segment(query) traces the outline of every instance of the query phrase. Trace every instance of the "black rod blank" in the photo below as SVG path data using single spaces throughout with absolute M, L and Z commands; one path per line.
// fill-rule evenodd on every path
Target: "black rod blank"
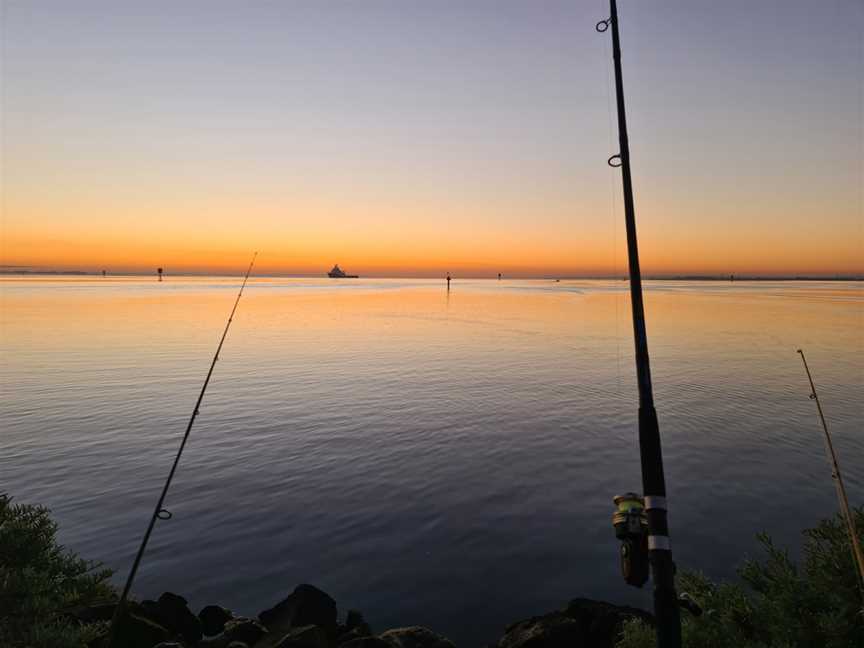
M 806 359 L 802 349 L 798 349 L 807 375 L 811 390 L 810 398 L 815 402 L 824 433 L 826 450 L 832 469 L 832 477 L 834 481 L 842 516 L 846 525 L 854 561 L 856 562 L 859 590 L 862 596 L 862 610 L 864 610 L 864 556 L 858 536 L 855 521 L 850 508 L 839 464 L 832 440 L 817 391 Z
M 643 487 L 648 525 L 650 558 L 654 584 L 654 602 L 658 648 L 681 648 L 680 614 L 674 580 L 674 569 L 668 531 L 665 482 L 660 437 L 651 379 L 635 218 L 622 74 L 620 41 L 616 0 L 610 0 L 610 18 L 596 25 L 599 32 L 611 27 L 612 35 L 620 152 L 609 160 L 610 167 L 621 167 L 628 252 L 629 277 L 639 400 L 639 440 Z
M 108 646 L 114 648 L 118 624 L 122 622 L 128 596 L 135 579 L 139 567 L 157 519 L 169 519 L 171 515 L 163 506 L 169 489 L 194 423 L 199 413 L 199 409 L 238 305 L 241 298 L 257 256 L 255 251 L 243 280 L 200 392 L 197 399 L 175 458 L 143 537 L 120 598 L 115 608 L 111 624 Z

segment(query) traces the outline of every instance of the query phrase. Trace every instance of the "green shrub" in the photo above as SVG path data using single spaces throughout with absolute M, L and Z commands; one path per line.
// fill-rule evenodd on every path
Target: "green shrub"
M 789 557 L 787 552 L 776 547 L 767 535 L 758 536 L 765 553 L 763 561 L 747 560 L 738 571 L 742 583 L 715 583 L 699 572 L 683 572 L 678 579 L 679 591 L 688 592 L 706 611 L 699 618 L 682 611 L 682 632 L 685 648 L 862 648 L 864 644 L 864 612 L 853 558 L 842 517 L 822 521 L 816 528 L 804 530 L 803 565 L 799 568 Z M 641 623 L 634 622 L 626 625 L 617 648 L 650 648 L 655 645 L 654 630 Z M 854 511 L 859 536 L 864 543 L 864 508 Z
M 40 506 L 12 504 L 11 497 L 0 493 L 0 646 L 12 648 L 79 648 L 103 631 L 105 623 L 82 625 L 64 613 L 78 606 L 116 597 L 116 591 L 107 583 L 112 571 L 100 568 L 98 563 L 83 560 L 56 542 L 57 524 L 50 519 L 48 509 Z

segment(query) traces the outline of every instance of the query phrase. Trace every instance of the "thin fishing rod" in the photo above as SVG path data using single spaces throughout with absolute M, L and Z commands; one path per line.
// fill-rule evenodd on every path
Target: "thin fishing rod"
M 803 351 L 799 348 L 797 351 L 801 356 L 811 389 L 810 397 L 816 404 L 818 413 L 824 433 L 827 454 L 832 467 L 832 477 L 834 481 L 841 510 L 847 529 L 854 559 L 857 565 L 858 573 L 858 583 L 862 596 L 862 604 L 864 604 L 864 554 L 858 537 L 854 518 L 851 512 L 845 488 L 833 443 L 821 405 L 816 388 Z
M 610 18 L 596 24 L 597 31 L 604 32 L 611 27 L 612 37 L 620 153 L 609 158 L 608 165 L 621 168 L 628 253 L 630 287 L 639 401 L 639 438 L 644 500 L 648 524 L 648 545 L 654 584 L 654 602 L 658 648 L 681 648 L 680 614 L 674 580 L 674 568 L 668 531 L 665 482 L 659 429 L 653 396 L 645 321 L 634 207 L 622 72 L 619 27 L 616 0 L 610 0 Z
M 182 440 L 146 530 L 112 618 L 108 647 L 114 648 L 117 626 L 121 622 L 128 596 L 135 579 L 139 567 L 157 519 L 167 520 L 171 518 L 171 513 L 162 507 L 194 423 L 199 413 L 199 409 L 238 305 L 248 280 L 257 255 L 257 250 L 253 256 L 243 280 L 205 379 L 189 420 Z

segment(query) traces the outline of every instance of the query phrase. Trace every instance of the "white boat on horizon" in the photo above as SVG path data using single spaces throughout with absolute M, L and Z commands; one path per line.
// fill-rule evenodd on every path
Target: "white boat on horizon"
M 328 277 L 333 278 L 358 278 L 358 275 L 354 275 L 346 274 L 336 263 L 332 270 L 328 272 Z

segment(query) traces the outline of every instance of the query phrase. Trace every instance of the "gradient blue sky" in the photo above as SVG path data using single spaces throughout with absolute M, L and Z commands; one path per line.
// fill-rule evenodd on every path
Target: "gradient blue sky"
M 140 269 L 157 263 L 180 269 L 218 269 L 241 266 L 250 249 L 261 248 L 264 269 L 288 272 L 314 271 L 338 261 L 360 272 L 385 274 L 507 271 L 513 274 L 602 273 L 624 269 L 619 176 L 604 163 L 617 149 L 613 118 L 609 38 L 594 32 L 594 23 L 608 15 L 608 3 L 597 1 L 327 2 L 68 2 L 3 1 L 2 263 Z M 756 2 L 622 0 L 619 7 L 639 226 L 646 272 L 860 273 L 864 268 L 862 220 L 862 91 L 864 3 L 859 0 Z

